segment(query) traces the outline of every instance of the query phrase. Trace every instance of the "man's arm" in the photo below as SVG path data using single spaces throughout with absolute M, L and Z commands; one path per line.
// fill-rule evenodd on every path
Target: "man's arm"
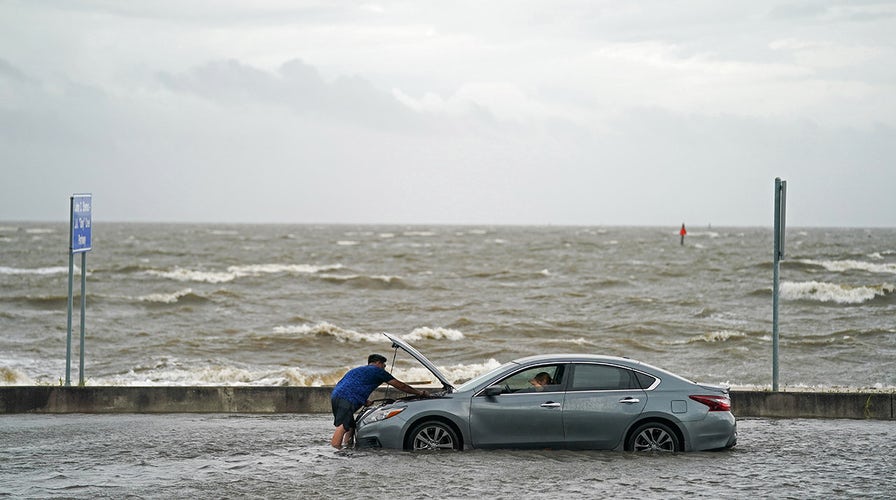
M 412 387 L 397 379 L 393 379 L 387 382 L 390 385 L 406 393 L 421 396 L 428 396 L 427 392 L 423 390 L 416 389 Z

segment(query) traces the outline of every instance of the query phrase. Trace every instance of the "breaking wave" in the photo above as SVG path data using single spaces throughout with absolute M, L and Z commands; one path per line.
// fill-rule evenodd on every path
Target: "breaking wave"
M 471 379 L 497 367 L 501 366 L 501 362 L 491 358 L 482 363 L 464 364 L 459 364 L 447 366 L 436 366 L 447 380 L 455 384 L 459 384 Z M 417 365 L 411 368 L 395 368 L 391 373 L 400 380 L 404 381 L 430 383 L 436 384 L 437 382 L 429 371 L 423 367 Z
M 335 385 L 351 366 L 318 371 L 294 367 L 265 367 L 246 365 L 237 366 L 221 362 L 198 363 L 172 359 L 161 359 L 144 366 L 136 366 L 124 373 L 105 377 L 88 379 L 88 385 L 95 386 L 297 386 L 318 387 Z M 502 365 L 493 358 L 481 363 L 451 365 L 438 367 L 449 381 L 458 384 Z M 400 380 L 419 385 L 441 385 L 426 368 L 416 365 L 398 366 L 391 369 L 391 373 Z M 0 385 L 35 385 L 34 381 L 18 370 L 0 367 Z
M 328 274 L 319 276 L 323 281 L 339 284 L 348 284 L 357 288 L 364 289 L 400 289 L 409 288 L 403 279 L 397 276 L 387 276 L 383 275 L 377 276 L 351 275 L 336 275 Z
M 781 297 L 788 300 L 808 300 L 822 302 L 831 302 L 839 304 L 858 304 L 868 302 L 881 297 L 893 296 L 896 286 L 889 284 L 862 286 L 845 285 L 823 282 L 811 281 L 809 282 L 781 282 Z
M 197 271 L 180 268 L 176 268 L 171 271 L 148 270 L 144 273 L 163 278 L 184 282 L 189 281 L 211 283 L 222 283 L 232 281 L 237 277 L 234 273 Z
M 194 282 L 217 283 L 231 282 L 238 278 L 268 274 L 290 273 L 295 274 L 310 274 L 341 269 L 343 265 L 339 264 L 317 266 L 302 264 L 253 264 L 255 265 L 233 266 L 228 267 L 227 271 L 205 271 L 176 268 L 170 271 L 154 270 L 146 270 L 145 273 L 151 275 L 183 282 L 190 281 Z
M 408 342 L 415 342 L 423 339 L 446 340 L 455 341 L 462 340 L 465 338 L 463 333 L 457 330 L 442 328 L 436 328 L 423 327 L 414 329 L 410 334 L 400 336 Z
M 136 300 L 143 302 L 170 304 L 176 303 L 180 301 L 180 299 L 194 297 L 192 298 L 202 299 L 202 297 L 194 294 L 192 289 L 187 288 L 171 293 L 154 293 L 138 297 Z
M 738 331 L 728 330 L 721 330 L 719 331 L 714 331 L 708 332 L 702 335 L 697 335 L 690 338 L 688 342 L 690 343 L 699 342 L 713 343 L 718 342 L 723 342 L 735 339 L 746 338 L 746 333 Z
M 836 272 L 846 272 L 856 270 L 877 273 L 896 274 L 896 263 L 875 263 L 853 260 L 816 260 L 804 259 L 796 262 L 808 265 L 821 267 L 829 271 Z
M 68 274 L 68 268 L 64 266 L 58 266 L 29 269 L 15 268 L 3 266 L 0 266 L 0 274 L 15 275 L 43 275 Z M 80 273 L 80 269 L 75 266 L 75 272 Z
M 218 365 L 200 367 L 165 369 L 135 377 L 133 373 L 123 377 L 118 377 L 113 385 L 226 385 L 302 386 L 317 387 L 335 385 L 350 367 L 321 372 L 306 370 L 296 367 L 277 369 L 257 369 Z M 452 365 L 438 368 L 449 381 L 458 384 L 484 373 L 501 365 L 497 360 L 490 359 L 482 363 Z M 398 379 L 416 385 L 440 385 L 433 375 L 424 367 L 417 365 L 411 367 L 394 367 L 391 372 Z
M 357 342 L 361 341 L 375 343 L 384 341 L 384 336 L 380 333 L 363 333 L 342 328 L 326 322 L 310 325 L 301 325 L 279 326 L 273 328 L 274 334 L 313 337 L 331 337 L 340 342 Z M 424 339 L 456 341 L 465 339 L 464 334 L 456 329 L 420 327 L 405 335 L 399 335 L 402 339 L 412 342 Z
M 33 385 L 34 383 L 27 375 L 20 371 L 12 368 L 4 367 L 0 367 L 0 385 Z
M 273 332 L 276 334 L 286 334 L 298 336 L 317 337 L 331 337 L 340 342 L 381 342 L 384 337 L 380 334 L 372 334 L 362 333 L 351 330 L 344 329 L 326 322 L 313 325 L 300 325 L 280 326 L 274 327 Z

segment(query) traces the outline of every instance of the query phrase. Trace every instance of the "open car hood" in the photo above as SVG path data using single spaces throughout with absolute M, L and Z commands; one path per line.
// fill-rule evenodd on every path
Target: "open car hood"
M 412 356 L 431 372 L 441 383 L 445 390 L 453 390 L 453 386 L 437 368 L 427 358 L 401 338 L 391 334 L 383 332 L 383 333 L 392 343 L 392 347 L 397 349 L 400 348 Z

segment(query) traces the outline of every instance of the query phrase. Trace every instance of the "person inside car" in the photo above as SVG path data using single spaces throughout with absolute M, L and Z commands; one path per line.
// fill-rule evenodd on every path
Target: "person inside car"
M 553 381 L 550 376 L 547 372 L 540 372 L 529 381 L 534 387 L 536 391 L 543 391 L 545 388 L 545 386 L 553 384 Z

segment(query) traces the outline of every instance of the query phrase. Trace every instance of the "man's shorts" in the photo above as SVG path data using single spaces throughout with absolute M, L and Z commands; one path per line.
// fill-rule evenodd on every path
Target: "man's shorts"
M 332 411 L 334 416 L 334 427 L 342 425 L 347 431 L 356 427 L 354 414 L 361 406 L 341 398 L 331 398 Z

